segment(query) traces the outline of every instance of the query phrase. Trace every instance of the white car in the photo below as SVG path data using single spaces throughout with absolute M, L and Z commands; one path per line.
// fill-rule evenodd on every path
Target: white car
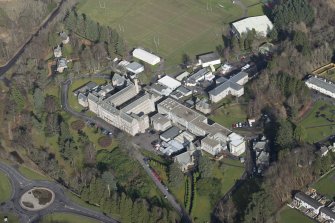
M 250 68 L 250 66 L 251 65 L 247 64 L 240 69 L 242 70 L 246 70 Z

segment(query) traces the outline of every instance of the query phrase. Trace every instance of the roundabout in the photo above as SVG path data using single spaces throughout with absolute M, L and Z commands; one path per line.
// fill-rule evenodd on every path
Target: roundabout
M 27 191 L 21 196 L 20 201 L 19 201 L 22 208 L 29 211 L 37 211 L 42 210 L 50 206 L 54 201 L 55 197 L 55 193 L 51 190 L 47 188 L 43 187 L 36 187 Z

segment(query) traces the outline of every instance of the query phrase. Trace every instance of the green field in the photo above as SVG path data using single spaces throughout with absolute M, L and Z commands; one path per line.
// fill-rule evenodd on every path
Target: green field
M 242 175 L 244 171 L 244 166 L 237 160 L 233 160 L 225 158 L 223 160 L 214 163 L 214 167 L 213 169 L 212 176 L 217 178 L 221 180 L 222 185 L 221 190 L 221 194 L 217 194 L 218 201 L 222 196 L 228 192 L 228 191 Z M 198 219 L 194 222 L 209 222 L 211 213 L 213 208 L 209 197 L 196 194 L 196 201 L 194 206 L 192 210 L 191 217 L 194 219 Z M 169 188 L 181 205 L 184 200 L 185 186 L 185 182 L 178 188 Z M 223 168 L 218 167 L 221 161 Z
M 263 9 L 263 4 L 261 3 L 257 4 L 256 4 L 248 7 L 248 16 L 257 16 L 262 15 L 264 14 Z
M 311 223 L 315 222 L 313 221 L 306 216 L 302 215 L 304 214 L 298 211 L 298 210 L 287 207 L 284 207 L 283 210 L 280 211 L 279 216 L 279 223 Z
M 56 214 L 52 214 L 45 217 L 39 222 L 42 223 L 46 223 L 59 222 L 63 222 L 80 223 L 97 223 L 101 221 L 96 221 L 96 220 L 81 216 L 72 214 L 64 213 L 58 213 Z
M 6 215 L 8 218 L 8 222 L 10 223 L 14 222 L 13 223 L 19 222 L 19 218 L 15 215 L 12 213 L 6 213 L 0 212 L 0 222 L 2 222 L 2 220 Z
M 331 199 L 333 199 L 335 196 L 335 170 L 333 170 L 325 176 L 316 182 L 313 186 L 319 193 L 327 196 Z
M 306 129 L 307 138 L 306 136 L 306 138 L 308 143 L 314 143 L 324 139 L 334 133 L 335 131 L 335 106 L 334 106 L 322 101 L 317 101 L 309 112 L 299 124 Z M 334 122 L 329 121 L 333 119 Z
M 181 63 L 182 54 L 187 53 L 193 58 L 198 54 L 214 50 L 217 45 L 222 44 L 222 32 L 227 28 L 229 23 L 242 17 L 243 13 L 242 9 L 237 5 L 233 4 L 231 0 L 199 0 L 195 1 L 191 0 L 129 0 L 125 1 L 115 0 L 82 0 L 78 7 L 79 11 L 87 15 L 102 24 L 110 26 L 118 31 L 124 38 L 129 49 L 136 47 L 144 47 L 163 57 L 168 65 L 176 65 Z M 256 2 L 255 0 L 244 0 L 250 5 Z
M 221 193 L 217 195 L 218 200 L 225 194 L 228 192 L 228 191 L 242 175 L 244 171 L 244 166 L 237 160 L 233 160 L 225 158 L 219 161 L 222 162 L 224 167 L 223 170 L 218 166 L 220 162 L 214 163 L 216 164 L 213 170 L 213 177 L 220 179 L 222 184 Z M 194 207 L 192 211 L 192 217 L 197 219 L 196 223 L 197 222 L 208 222 L 210 219 L 210 217 L 213 207 L 211 207 L 209 197 L 201 196 L 197 195 L 196 202 Z
M 247 108 L 243 105 L 237 104 L 233 105 L 229 105 L 225 107 L 222 107 L 214 111 L 213 113 L 209 118 L 218 123 L 228 128 L 231 128 L 232 124 L 239 122 L 245 122 L 247 118 L 246 109 Z
M 11 195 L 11 185 L 9 180 L 7 176 L 2 172 L 0 172 L 0 203 L 4 202 L 10 199 Z
M 49 180 L 51 179 L 46 176 L 43 176 L 43 175 L 37 172 L 36 172 L 33 170 L 21 165 L 19 168 L 19 172 L 24 176 L 29 179 L 34 180 Z

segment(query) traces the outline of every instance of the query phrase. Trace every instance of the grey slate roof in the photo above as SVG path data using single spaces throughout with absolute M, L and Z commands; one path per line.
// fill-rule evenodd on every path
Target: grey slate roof
M 220 59 L 220 57 L 216 52 L 212 52 L 210 53 L 199 55 L 198 54 L 198 59 L 201 60 L 202 63 L 205 63 L 213 61 Z
M 320 212 L 325 214 L 331 218 L 335 220 L 335 214 L 330 208 L 326 207 L 322 207 L 320 210 Z
M 220 77 L 216 79 L 216 84 L 221 84 L 227 81 L 228 81 L 228 79 L 224 77 Z
M 335 85 L 331 83 L 326 82 L 323 80 L 319 78 L 317 78 L 313 76 L 309 78 L 306 82 L 306 83 L 310 83 L 324 89 L 333 93 L 335 93 Z
M 226 81 L 215 88 L 213 90 L 209 91 L 209 94 L 214 95 L 218 95 L 223 91 L 229 88 L 231 88 L 238 91 L 239 90 L 240 90 L 244 87 L 236 83 L 230 81 Z
M 303 201 L 311 206 L 315 209 L 316 209 L 322 206 L 323 205 L 316 200 L 302 192 L 297 192 L 299 193 L 295 194 L 295 198 L 300 200 Z
M 179 135 L 179 133 L 180 129 L 174 126 L 164 132 L 160 135 L 163 138 L 168 139 L 172 139 Z
M 135 71 L 143 67 L 144 66 L 137 62 L 133 62 L 129 64 L 125 67 L 131 70 Z
M 196 82 L 196 80 L 197 80 L 204 76 L 208 73 L 208 69 L 206 68 L 204 68 L 200 70 L 195 73 L 188 78 L 188 81 L 192 81 Z
M 247 73 L 243 71 L 242 71 L 237 74 L 231 77 L 229 80 L 236 83 L 237 82 L 242 79 L 246 77 L 248 77 L 248 73 Z
M 179 87 L 175 90 L 183 94 L 184 95 L 188 94 L 188 92 L 189 94 L 191 90 L 183 86 L 181 86 Z

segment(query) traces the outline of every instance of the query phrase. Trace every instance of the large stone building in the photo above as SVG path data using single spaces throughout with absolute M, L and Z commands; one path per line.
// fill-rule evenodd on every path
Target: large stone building
M 212 155 L 216 155 L 222 151 L 228 148 L 227 146 L 230 142 L 228 139 L 228 137 L 232 132 L 228 129 L 216 123 L 213 123 L 204 116 L 193 110 L 189 108 L 170 98 L 168 98 L 161 102 L 157 106 L 158 112 L 166 117 L 171 120 L 172 123 L 185 129 L 196 136 L 204 138 L 201 141 L 201 149 L 211 154 Z M 230 147 L 235 149 L 235 144 Z M 239 151 L 241 151 L 240 147 L 239 147 Z M 244 146 L 243 153 L 245 149 Z M 238 146 L 242 146 L 239 144 Z M 245 143 L 242 144 L 245 145 Z
M 321 93 L 329 96 L 333 98 L 335 98 L 335 85 L 332 83 L 326 80 L 316 77 L 312 76 L 305 82 L 308 88 L 314 89 L 315 90 Z
M 94 112 L 97 116 L 101 118 L 110 124 L 128 133 L 133 136 L 139 133 L 144 133 L 149 127 L 149 118 L 147 114 L 155 111 L 155 98 L 150 94 L 145 93 L 143 96 L 139 96 L 139 88 L 136 81 L 134 85 L 132 82 L 128 81 L 127 86 L 115 93 L 108 97 L 102 96 L 99 92 L 95 91 L 88 93 L 87 100 L 88 107 L 90 111 Z M 81 104 L 83 104 L 83 97 L 80 97 Z
M 216 103 L 223 99 L 224 98 L 229 95 L 234 95 L 232 96 L 238 97 L 242 96 L 244 93 L 244 89 L 243 85 L 247 83 L 248 81 L 248 75 L 247 73 L 242 71 L 229 79 L 223 78 L 224 77 L 219 78 L 219 81 L 217 81 L 217 86 L 213 90 L 209 91 L 209 96 L 212 102 Z

